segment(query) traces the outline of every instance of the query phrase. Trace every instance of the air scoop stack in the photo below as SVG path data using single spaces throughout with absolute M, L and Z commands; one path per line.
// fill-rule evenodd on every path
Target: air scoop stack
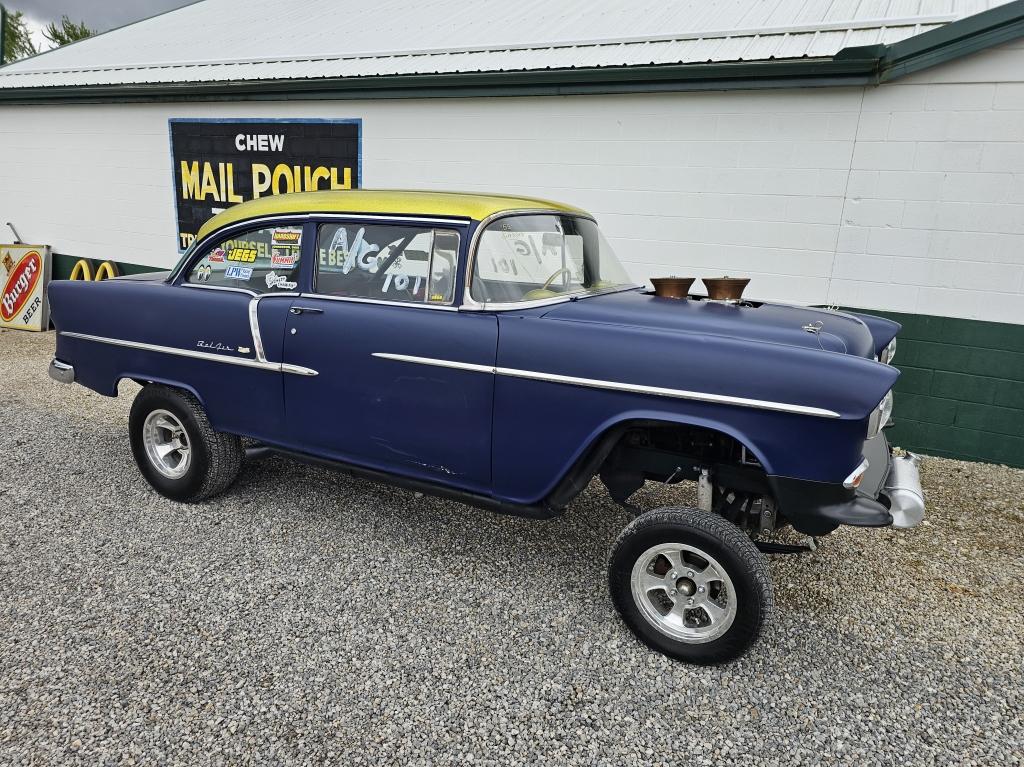
M 728 276 L 711 278 L 701 278 L 707 292 L 707 297 L 697 295 L 692 297 L 696 299 L 735 303 L 740 301 L 746 286 L 750 283 L 750 278 L 736 278 Z M 696 278 L 671 276 L 665 277 L 651 278 L 655 294 L 661 297 L 678 298 L 682 299 L 691 297 L 688 293 Z

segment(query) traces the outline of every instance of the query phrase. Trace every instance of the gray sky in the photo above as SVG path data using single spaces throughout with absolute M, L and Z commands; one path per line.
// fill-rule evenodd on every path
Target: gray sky
M 90 27 L 98 31 L 104 31 L 175 8 L 189 4 L 193 0 L 133 0 L 129 2 L 110 2 L 106 0 L 0 0 L 10 11 L 22 11 L 30 21 L 37 46 L 44 50 L 50 46 L 41 35 L 40 29 L 51 20 L 59 20 L 62 15 L 67 15 L 75 22 L 83 21 Z

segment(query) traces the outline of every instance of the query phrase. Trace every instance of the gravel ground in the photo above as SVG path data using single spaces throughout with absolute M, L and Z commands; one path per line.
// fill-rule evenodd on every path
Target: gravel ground
M 45 375 L 54 337 L 0 331 L 0 502 L 0 764 L 455 764 L 722 765 L 827 764 L 1018 765 L 1024 763 L 1024 559 L 1024 471 L 931 458 L 921 467 L 931 510 L 927 525 L 911 531 L 840 529 L 815 554 L 771 560 L 779 610 L 762 641 L 740 662 L 714 669 L 688 667 L 654 654 L 635 641 L 613 612 L 604 583 L 607 551 L 628 516 L 593 487 L 558 521 L 534 522 L 482 512 L 280 459 L 249 464 L 230 493 L 200 507 L 166 502 L 147 487 L 132 462 L 126 436 L 127 411 L 137 386 L 125 384 L 117 400 L 51 382 Z M 685 494 L 658 487 L 641 491 L 641 506 L 685 501 Z

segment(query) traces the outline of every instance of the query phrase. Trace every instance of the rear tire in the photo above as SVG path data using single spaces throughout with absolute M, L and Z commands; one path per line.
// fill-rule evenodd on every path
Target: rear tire
M 723 518 L 692 508 L 663 508 L 640 515 L 623 530 L 612 549 L 609 566 L 609 583 L 612 600 L 624 621 L 643 643 L 672 658 L 700 665 L 724 663 L 743 655 L 759 637 L 773 607 L 773 595 L 765 558 L 745 534 Z
M 183 502 L 199 502 L 223 492 L 234 482 L 241 468 L 244 452 L 239 437 L 215 431 L 197 398 L 188 392 L 157 384 L 148 384 L 136 396 L 130 412 L 129 433 L 133 455 L 145 479 L 160 494 L 170 499 Z

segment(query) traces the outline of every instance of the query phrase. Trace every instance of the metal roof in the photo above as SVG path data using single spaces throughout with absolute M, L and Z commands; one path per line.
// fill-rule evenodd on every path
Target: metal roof
M 0 68 L 0 89 L 335 78 L 580 69 L 658 65 L 827 59 L 847 47 L 897 43 L 1011 1 L 1007 0 L 661 0 L 523 0 L 517 4 L 502 0 L 385 0 L 369 5 L 362 0 L 206 0 Z

